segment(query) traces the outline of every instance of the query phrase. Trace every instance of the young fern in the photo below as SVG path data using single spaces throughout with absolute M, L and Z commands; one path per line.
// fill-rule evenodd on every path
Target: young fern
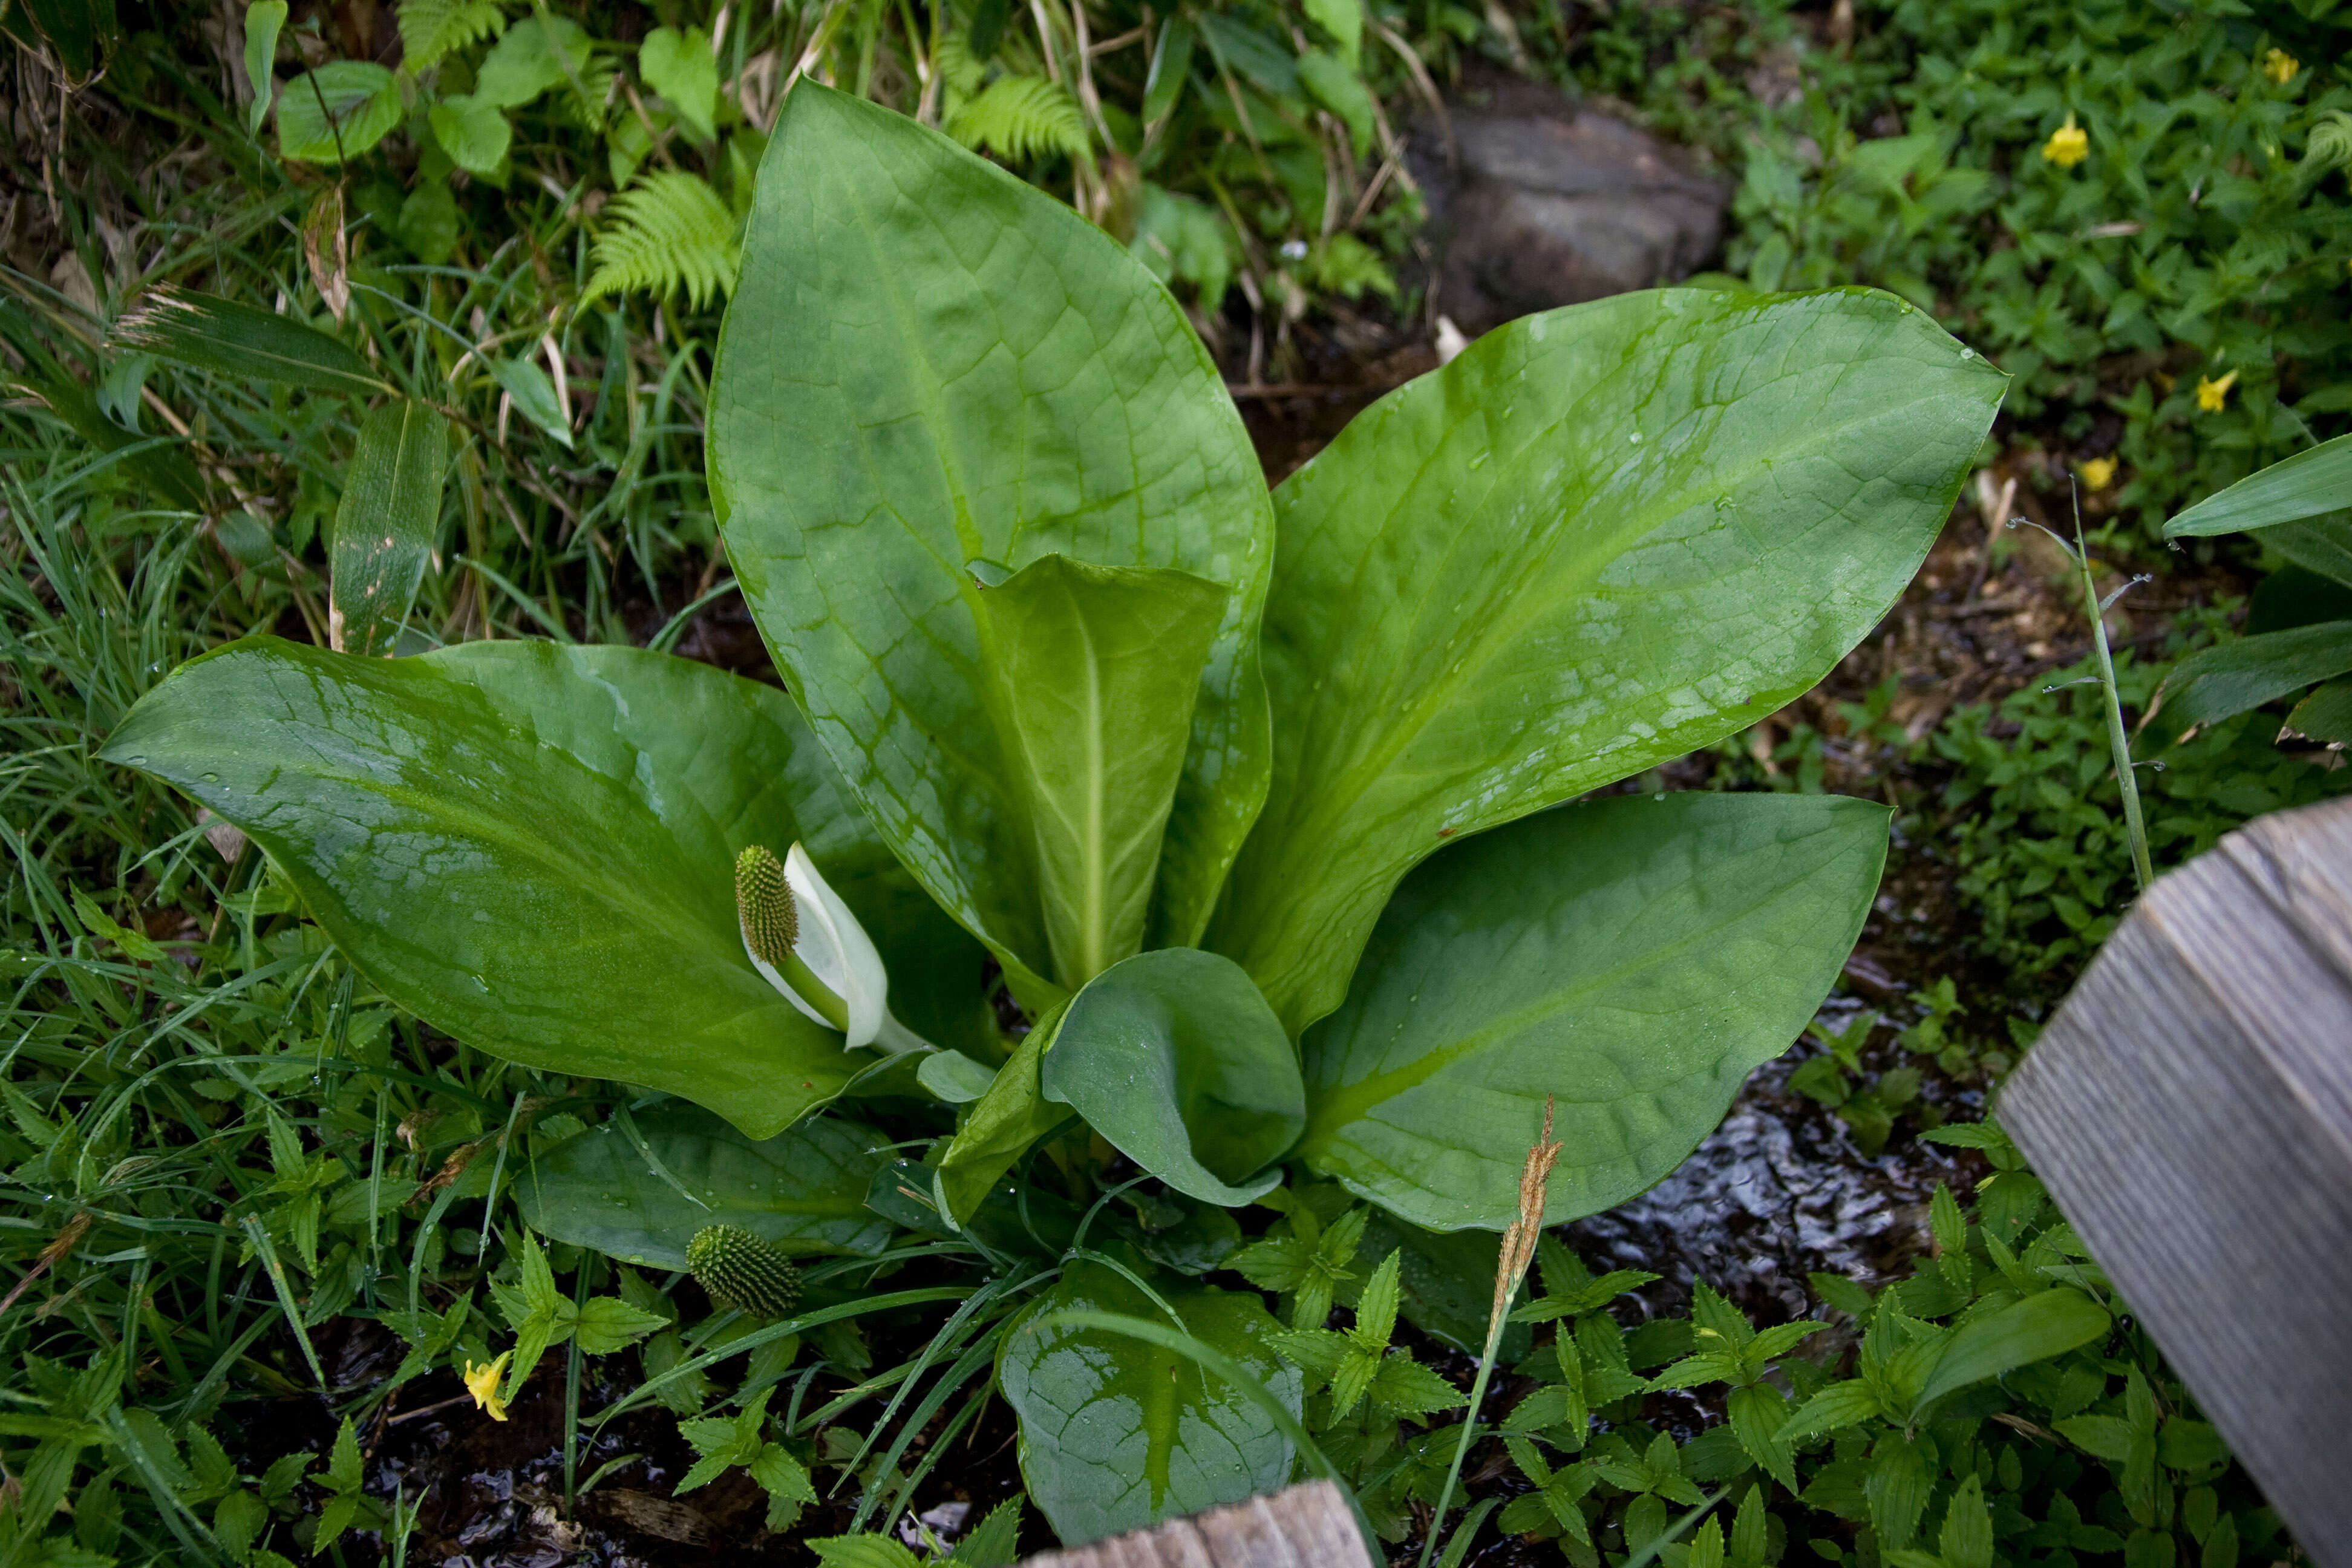
M 2309 129 L 2303 163 L 2315 173 L 2323 173 L 2330 167 L 2352 163 L 2352 114 L 2341 110 L 2330 110 L 2320 114 Z
M 497 0 L 401 0 L 396 17 L 403 46 L 403 64 L 412 73 L 424 71 L 450 54 L 504 32 L 508 21 Z
M 683 288 L 696 309 L 733 288 L 740 257 L 739 220 L 710 185 L 692 174 L 670 170 L 651 173 L 611 201 L 608 220 L 597 237 L 593 255 L 597 266 L 581 302 L 582 309 L 605 296 L 631 291 L 662 297 Z
M 943 101 L 946 119 L 951 122 L 965 104 L 980 91 L 988 67 L 972 54 L 965 35 L 952 29 L 940 39 L 936 62 L 945 93 Z
M 956 110 L 947 125 L 950 135 L 969 148 L 985 148 L 1012 162 L 1025 162 L 1045 153 L 1060 152 L 1077 161 L 1091 161 L 1091 143 L 1077 106 L 1061 86 L 1043 78 L 1022 76 L 1002 77 Z

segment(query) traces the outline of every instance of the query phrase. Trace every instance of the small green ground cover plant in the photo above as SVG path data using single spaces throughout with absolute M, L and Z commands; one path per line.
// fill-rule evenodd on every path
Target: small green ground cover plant
M 2134 519 L 2133 536 L 2151 542 L 2170 512 L 2339 427 L 2351 342 L 2343 325 L 2352 235 L 2344 186 L 2352 82 L 2344 73 L 2345 20 L 2326 6 L 2177 7 L 2132 0 L 2071 8 L 1972 0 L 1853 5 L 1835 25 L 1781 5 L 1623 7 L 1576 33 L 1528 35 L 1559 76 L 1623 100 L 1668 133 L 1706 146 L 1741 179 L 1724 265 L 1759 289 L 1864 280 L 1913 299 L 2014 374 L 2009 416 L 2085 475 L 2093 515 Z
M 2064 1563 L 2120 1553 L 2126 1563 L 2230 1563 L 2280 1542 L 2277 1521 L 2228 1470 L 2226 1451 L 2133 1329 L 2082 1329 L 2105 1316 L 2094 1301 L 2105 1282 L 1995 1125 L 1964 1122 L 1926 1134 L 1932 1141 L 1980 1151 L 1992 1164 L 1969 1213 L 1942 1186 L 1933 1201 L 1934 1249 L 1905 1279 L 1874 1292 L 1839 1277 L 1815 1277 L 1826 1318 L 1759 1329 L 1701 1280 L 1687 1317 L 1653 1317 L 1627 1332 L 1605 1305 L 1644 1276 L 1592 1277 L 1564 1248 L 1546 1247 L 1542 1293 L 1515 1315 L 1557 1326 L 1521 1364 L 1539 1381 L 1502 1423 L 1507 1449 L 1528 1490 L 1501 1508 L 1498 1527 L 1556 1539 L 1570 1563 L 1593 1565 L 1654 1544 L 1667 1563 L 1882 1563 L 1907 1568 L 1988 1568 L 1994 1563 Z M 1687 1437 L 1654 1419 L 1659 1392 L 1718 1389 L 1727 1419 Z M 1824 1358 L 1822 1336 L 1846 1337 L 1847 1350 Z M 1686 1510 L 1714 1510 L 1695 1531 Z
M 352 200 L 378 234 L 428 268 L 447 265 L 471 236 L 498 226 L 460 214 L 561 160 L 571 200 L 607 195 L 582 304 L 613 293 L 682 294 L 698 309 L 733 287 L 752 173 L 780 99 L 804 74 L 899 110 L 1024 172 L 1113 233 L 1164 280 L 1193 295 L 1209 329 L 1236 279 L 1279 331 L 1317 297 L 1398 293 L 1387 252 L 1400 249 L 1420 209 L 1405 180 L 1391 180 L 1403 150 L 1381 101 L 1430 77 L 1399 29 L 1415 19 L 1352 0 L 1316 0 L 1296 8 L 1242 0 L 1173 15 L 1129 5 L 1055 4 L 1022 12 L 1000 0 L 914 7 L 835 5 L 731 19 L 725 7 L 670 7 L 656 26 L 634 6 L 541 7 L 523 16 L 486 0 L 401 0 L 397 67 L 366 58 L 330 59 L 274 84 L 272 64 L 291 42 L 285 0 L 262 0 L 246 9 L 242 60 L 250 132 L 268 131 L 280 159 L 358 175 Z M 320 199 L 341 203 L 341 182 Z
M 1844 653 L 1916 570 L 1999 399 L 2002 379 L 1906 303 L 1857 291 L 1772 301 L 1730 292 L 1642 294 L 1514 324 L 1380 406 L 1270 498 L 1205 353 L 1150 275 L 1066 209 L 898 116 L 803 83 L 768 149 L 713 393 L 712 481 L 735 570 L 799 700 L 656 653 L 488 642 L 391 661 L 255 637 L 199 658 L 125 716 L 106 756 L 169 781 L 244 831 L 374 984 L 457 1038 L 541 1070 L 629 1081 L 716 1110 L 583 1132 L 532 1169 L 534 1226 L 642 1265 L 678 1268 L 691 1226 L 649 1178 L 704 1214 L 741 1206 L 769 1240 L 856 1258 L 876 1211 L 960 1238 L 992 1202 L 1031 1202 L 1013 1172 L 1043 1144 L 1082 1204 L 1108 1174 L 1087 1139 L 1212 1212 L 1264 1195 L 1291 1161 L 1423 1228 L 1499 1227 L 1516 1211 L 1521 1105 L 1563 1079 L 1622 1086 L 1570 1101 L 1550 1220 L 1604 1208 L 1670 1170 L 1812 1012 L 1869 905 L 1884 851 L 1884 811 L 1853 800 L 1690 795 L 1526 814 L 1701 744 L 1804 689 Z M 1030 1492 L 1066 1539 L 1086 1540 L 1278 1482 L 1295 1447 L 1258 1412 L 1202 1384 L 1195 1417 L 1222 1436 L 1204 1449 L 1174 1410 L 1132 1417 L 1140 1472 L 1068 1425 L 1107 1374 L 1077 1333 L 1019 1336 L 1002 1319 L 957 1355 L 967 1378 L 988 1363 L 1020 1419 Z M 499 1300 L 519 1337 L 501 1398 L 568 1332 L 593 1354 L 655 1329 L 628 1305 L 559 1302 L 524 1245 L 525 1295 Z M 952 1130 L 860 1181 L 855 1215 L 778 1222 L 776 1194 L 835 1211 L 850 1154 L 905 1142 L 824 1106 L 954 1105 Z M 1192 1289 L 1164 1304 L 1220 1352 L 1265 1359 L 1265 1311 L 1250 1297 Z M 1127 1310 L 1155 1300 L 1113 1261 L 1058 1270 L 1039 1310 Z M 349 595 L 336 640 L 371 647 L 405 605 Z M 983 952 L 1034 1026 L 1014 1044 L 992 1032 Z M 1706 634 L 1627 640 L 1632 615 Z M 1678 994 L 1703 1026 L 1659 1029 L 1661 999 Z M 1008 1310 L 1034 1270 L 982 1288 Z M 820 430 L 839 446 L 813 468 L 800 445 Z
M 2114 766 L 2098 727 L 2101 698 L 2086 660 L 1990 706 L 1962 709 L 1925 744 L 1955 770 L 1932 809 L 1951 824 L 1944 841 L 1958 874 L 1958 892 L 1983 913 L 1979 945 L 1987 957 L 2025 977 L 2046 977 L 2053 990 L 2080 969 L 2113 929 L 2133 889 L 2128 844 L 2116 805 Z M 2164 868 L 2199 854 L 2252 816 L 2342 795 L 2352 784 L 2343 769 L 2275 749 L 2276 717 L 2248 711 L 2214 721 L 2183 742 L 2153 751 L 2140 780 L 2153 855 Z M 2147 712 L 2160 682 L 2189 669 L 2204 655 L 2144 663 L 2126 654 L 2118 658 L 2117 680 L 2134 719 Z

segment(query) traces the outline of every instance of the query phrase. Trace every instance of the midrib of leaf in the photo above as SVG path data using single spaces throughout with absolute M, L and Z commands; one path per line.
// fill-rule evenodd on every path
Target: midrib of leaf
M 1452 1043 L 1433 1047 L 1409 1064 L 1347 1085 L 1320 1089 L 1308 1085 L 1308 1121 L 1297 1149 L 1303 1155 L 1376 1105 L 1418 1086 L 1462 1058 L 1542 1024 L 1646 970 L 1667 964 L 1710 943 L 1717 931 L 1730 927 L 1776 902 L 1790 882 L 1819 872 L 1811 867 L 1798 879 L 1780 878 L 1757 889 L 1748 901 L 1670 944 L 1648 949 L 1640 956 L 1577 982 L 1496 1018 Z M 1771 847 L 1778 858 L 1803 840 L 1836 831 L 1833 826 L 1817 828 L 1799 837 L 1776 840 Z
M 1317 805 L 1305 815 L 1285 814 L 1285 843 L 1316 843 L 1386 775 L 1398 756 L 1534 622 L 1552 611 L 1569 594 L 1590 586 L 1628 547 L 1631 542 L 1688 509 L 1700 489 L 1725 488 L 1713 485 L 1676 489 L 1665 500 L 1628 512 L 1626 524 L 1603 535 L 1617 543 L 1575 552 L 1596 563 L 1580 572 L 1573 565 L 1563 568 L 1555 586 L 1541 594 L 1523 591 L 1511 596 L 1507 614 L 1475 638 L 1450 672 L 1426 682 L 1420 696 L 1404 705 L 1400 720 L 1379 731 L 1384 739 L 1359 761 L 1333 773 L 1331 785 L 1316 795 Z M 1516 794 L 1510 803 L 1454 824 L 1457 828 L 1484 826 L 1524 814 Z M 1501 479 L 1540 454 L 1540 437 L 1530 441 L 1510 466 L 1498 466 L 1487 491 L 1491 497 Z M 1751 481 L 1760 470 L 1761 458 L 1733 470 L 1737 478 L 1724 482 L 1734 489 Z M 1786 450 L 1791 457 L 1808 454 L 1831 441 L 1828 434 Z M 1541 433 L 1546 438 L 1570 422 L 1565 416 Z M 1455 534 L 1454 548 L 1472 530 L 1466 525 Z M 1891 408 L 1874 415 L 1874 421 L 1900 412 Z M 1573 764 L 1552 776 L 1573 776 Z M 1492 757 L 1480 760 L 1480 766 L 1492 765 Z
M 985 554 L 985 546 L 971 512 L 971 490 L 950 444 L 940 434 L 950 427 L 940 391 L 940 379 L 926 351 L 927 340 L 911 312 L 897 270 L 887 264 L 882 242 L 855 185 L 837 185 L 834 209 L 846 211 L 863 238 L 908 362 L 923 367 L 916 390 L 929 427 L 935 434 L 931 446 L 954 510 L 951 522 L 962 560 L 951 562 L 942 557 L 913 522 L 893 507 L 890 513 L 905 535 L 956 584 L 952 600 L 933 602 L 932 614 L 948 603 L 961 604 L 971 617 L 981 641 L 983 662 L 992 662 L 986 618 L 976 601 L 980 589 L 964 571 L 962 562 Z M 1011 951 L 989 920 L 955 847 L 942 842 L 923 862 L 943 868 L 954 877 L 960 897 L 956 901 L 975 932 L 1003 955 Z M 917 811 L 901 795 L 898 800 L 900 831 L 929 837 Z M 886 681 L 894 707 L 903 714 L 912 711 L 898 691 Z M 972 776 L 988 777 L 997 770 L 966 762 L 965 768 Z M 986 693 L 992 687 L 983 671 L 982 679 L 966 682 L 970 688 Z M 999 735 L 1007 733 L 1009 714 L 994 712 Z M 919 635 L 939 641 L 921 623 L 929 616 L 915 621 Z M 943 737 L 925 731 L 931 743 L 951 750 Z M 891 493 L 877 476 L 871 481 L 877 495 Z M 871 473 L 871 447 L 861 440 L 860 449 Z M 1025 466 L 1015 489 L 1026 493 Z M 1023 531 L 1016 518 L 1012 540 L 1017 542 Z M 877 762 L 871 748 L 863 748 L 870 766 Z M 900 794 L 895 780 L 887 784 L 893 796 Z M 1024 362 L 1015 354 L 1016 374 Z
M 708 949 L 712 935 L 709 928 L 687 925 L 680 918 L 686 912 L 674 905 L 658 905 L 643 899 L 633 886 L 593 874 L 583 860 L 565 857 L 552 842 L 519 836 L 490 813 L 461 804 L 456 804 L 405 784 L 383 784 L 346 780 L 348 785 L 407 808 L 431 819 L 435 829 L 446 826 L 527 860 L 577 887 L 589 889 L 605 903 L 690 949 Z
M 1108 966 L 1105 952 L 1108 913 L 1108 879 L 1106 803 L 1108 786 L 1100 657 L 1087 616 L 1073 598 L 1073 609 L 1083 650 L 1085 687 L 1086 826 L 1080 839 L 1084 916 L 1080 934 L 1080 973 L 1067 978 L 1070 984 L 1080 985 Z
M 1170 1492 L 1171 1458 L 1178 1435 L 1177 1399 L 1181 1372 L 1171 1353 L 1162 1352 L 1151 1362 L 1142 1380 L 1147 1390 L 1139 1413 L 1146 1425 L 1146 1478 L 1152 1513 L 1157 1516 Z M 1164 1366 L 1171 1374 L 1164 1379 L 1155 1374 Z

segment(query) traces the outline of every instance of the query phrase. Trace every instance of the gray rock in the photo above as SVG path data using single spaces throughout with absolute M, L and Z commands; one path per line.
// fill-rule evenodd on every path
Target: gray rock
M 1699 167 L 1685 151 L 1598 110 L 1580 107 L 1550 88 L 1496 72 L 1472 77 L 1446 127 L 1427 115 L 1415 126 L 1411 165 L 1430 203 L 1432 235 L 1439 247 L 1434 309 L 1475 332 L 1521 314 L 1679 280 L 1701 266 L 1720 244 L 1731 182 Z

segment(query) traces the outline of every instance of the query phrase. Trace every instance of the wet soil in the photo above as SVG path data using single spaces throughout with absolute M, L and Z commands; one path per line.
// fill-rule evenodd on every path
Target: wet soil
M 855 1481 L 826 1497 L 840 1471 L 818 1469 L 821 1500 L 783 1532 L 766 1530 L 767 1497 L 740 1468 L 681 1497 L 673 1494 L 696 1457 L 678 1436 L 677 1417 L 657 1409 L 624 1415 L 592 1442 L 583 1436 L 573 1474 L 583 1489 L 565 1508 L 560 1385 L 517 1402 L 504 1425 L 485 1420 L 450 1378 L 416 1384 L 421 1411 L 452 1401 L 431 1416 L 386 1426 L 370 1462 L 370 1491 L 423 1500 L 408 1561 L 453 1568 L 743 1568 L 810 1561 L 806 1540 L 847 1532 L 854 1522 Z M 935 1539 L 950 1542 L 1020 1489 L 1010 1415 L 999 1405 L 967 1432 L 919 1497 L 915 1510 Z M 616 1379 L 583 1392 L 582 1409 L 591 1414 L 628 1391 L 629 1380 Z M 1051 1538 L 1031 1520 L 1024 1530 L 1024 1550 L 1050 1547 Z M 919 1436 L 906 1462 L 919 1463 L 929 1438 Z M 912 1521 L 904 1521 L 899 1533 L 913 1545 L 920 1539 Z

